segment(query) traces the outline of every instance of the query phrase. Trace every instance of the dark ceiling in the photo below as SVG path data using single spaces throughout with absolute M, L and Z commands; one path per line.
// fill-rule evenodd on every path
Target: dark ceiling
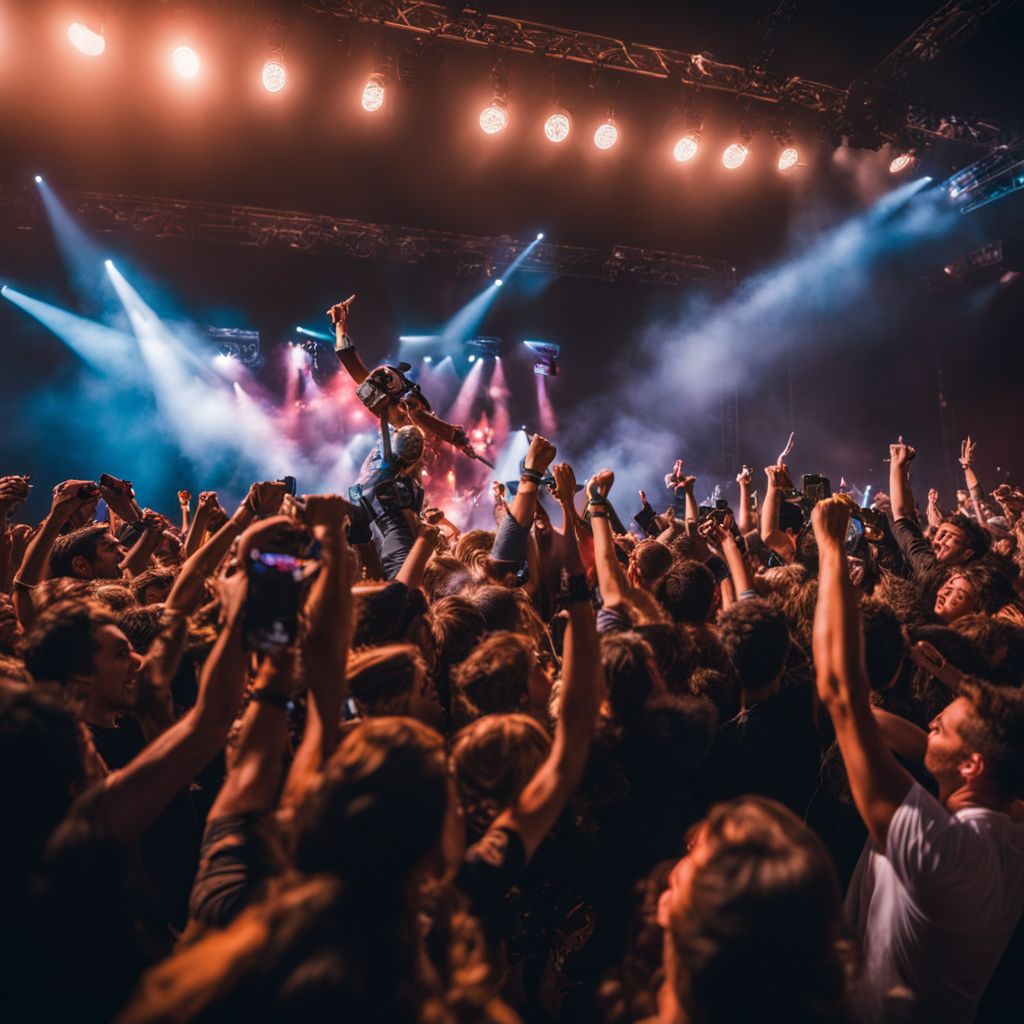
M 770 259 L 784 237 L 792 205 L 804 195 L 810 179 L 832 199 L 830 147 L 799 116 L 793 130 L 810 166 L 786 179 L 774 172 L 777 147 L 767 132 L 756 135 L 748 163 L 736 174 L 725 173 L 717 154 L 737 133 L 745 108 L 727 95 L 705 96 L 707 149 L 692 165 L 679 166 L 668 155 L 679 129 L 680 90 L 664 82 L 608 73 L 594 78 L 586 67 L 557 68 L 549 61 L 511 59 L 512 123 L 503 135 L 485 139 L 475 121 L 490 96 L 490 53 L 447 43 L 438 44 L 317 14 L 298 3 L 107 3 L 107 52 L 97 61 L 72 52 L 63 33 L 70 13 L 89 5 L 32 0 L 7 17 L 0 73 L 5 125 L 0 180 L 24 181 L 39 169 L 58 187 L 240 202 L 474 233 L 528 236 L 539 227 L 567 243 L 639 245 L 727 259 L 744 269 Z M 501 1 L 486 10 L 713 56 L 742 66 L 754 55 L 775 1 L 702 3 Z M 798 75 L 844 87 L 870 69 L 936 7 L 934 0 L 843 3 L 807 0 L 777 47 L 768 68 L 782 76 Z M 915 81 L 914 88 L 956 108 L 1009 116 L 1017 96 L 1014 40 L 1023 37 L 1024 5 L 1018 5 Z M 358 106 L 361 87 L 382 43 L 397 50 L 399 65 L 417 84 L 394 86 L 381 116 L 368 115 Z M 287 11 L 288 88 L 273 97 L 259 87 L 270 8 Z M 205 64 L 198 79 L 185 83 L 169 72 L 167 53 L 179 26 L 190 31 Z M 562 148 L 544 142 L 540 126 L 558 92 L 575 105 L 576 133 Z M 615 150 L 600 154 L 588 138 L 605 113 L 608 95 L 613 97 L 622 138 Z M 967 163 L 974 154 L 962 149 L 940 155 L 947 162 Z M 197 13 L 177 22 L 173 13 L 184 6 Z

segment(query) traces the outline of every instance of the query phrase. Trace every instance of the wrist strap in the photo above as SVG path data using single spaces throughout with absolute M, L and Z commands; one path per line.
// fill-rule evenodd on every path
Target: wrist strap
M 520 475 L 520 479 L 534 483 L 539 487 L 542 483 L 544 479 L 544 474 L 536 470 L 524 467 Z
M 609 515 L 608 510 L 600 506 L 592 506 L 588 508 L 588 513 L 590 518 L 603 518 L 608 519 Z
M 356 348 L 355 347 L 354 343 L 347 333 L 343 333 L 340 340 L 336 340 L 335 349 L 337 351 L 347 350 Z

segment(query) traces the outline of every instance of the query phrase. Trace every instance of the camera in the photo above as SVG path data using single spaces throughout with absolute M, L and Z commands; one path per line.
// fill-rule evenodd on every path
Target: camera
M 829 478 L 818 474 L 804 474 L 802 478 L 802 491 L 804 501 L 812 506 L 823 500 L 832 496 L 831 484 Z
M 401 400 L 415 396 L 427 411 L 431 411 L 430 405 L 423 396 L 419 386 L 410 380 L 405 374 L 412 368 L 410 364 L 403 362 L 396 367 L 385 365 L 377 366 L 356 389 L 357 397 L 371 413 L 379 418 L 390 408 Z

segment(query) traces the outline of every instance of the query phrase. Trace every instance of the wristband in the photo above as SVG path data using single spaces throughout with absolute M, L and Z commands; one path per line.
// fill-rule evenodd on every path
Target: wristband
M 15 578 L 12 583 L 16 588 L 20 588 L 26 590 L 32 590 L 36 588 L 37 584 L 31 584 L 19 578 Z
M 340 341 L 336 339 L 335 350 L 338 351 L 348 350 L 356 348 L 353 341 L 346 333 L 342 333 Z
M 609 514 L 606 508 L 602 508 L 600 505 L 596 507 L 590 506 L 587 511 L 590 518 L 602 518 L 609 519 Z
M 520 474 L 520 480 L 534 483 L 538 487 L 544 482 L 544 474 L 536 470 L 524 467 Z
M 264 704 L 277 708 L 287 713 L 292 702 L 290 697 L 284 694 L 274 692 L 267 689 L 254 689 L 251 693 L 250 697 L 253 702 Z

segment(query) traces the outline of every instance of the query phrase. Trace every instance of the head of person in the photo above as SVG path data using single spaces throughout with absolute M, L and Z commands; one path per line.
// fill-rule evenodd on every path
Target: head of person
M 627 579 L 635 587 L 652 592 L 658 582 L 673 565 L 673 552 L 668 546 L 653 538 L 647 538 L 634 546 L 630 552 L 627 569 Z
M 882 691 L 890 689 L 898 680 L 906 658 L 907 644 L 901 625 L 894 611 L 884 602 L 873 599 L 865 599 L 861 605 L 861 611 L 865 642 L 865 658 L 869 684 L 873 690 Z
M 843 1020 L 845 978 L 840 937 L 841 911 L 839 883 L 832 863 L 820 839 L 788 809 L 766 798 L 745 797 L 715 806 L 705 821 L 690 834 L 689 853 L 674 867 L 658 905 L 658 922 L 665 933 L 663 998 L 676 1017 L 692 1024 L 756 1020 L 838 1022 Z
M 121 565 L 126 551 L 105 525 L 97 524 L 80 528 L 60 537 L 55 541 L 50 558 L 50 575 L 54 577 L 71 577 L 85 580 L 100 579 L 118 579 L 123 576 Z
M 148 568 L 131 580 L 130 586 L 139 605 L 144 606 L 165 603 L 175 580 L 175 573 L 169 570 L 158 568 Z
M 7 679 L 0 679 L 0 812 L 10 827 L 5 838 L 5 876 L 9 883 L 21 882 L 27 872 L 37 866 L 45 842 L 64 816 L 76 794 L 87 781 L 81 728 L 68 708 L 61 692 L 55 688 L 43 685 L 26 686 Z
M 784 615 L 769 602 L 761 599 L 750 599 L 737 602 L 719 616 L 719 638 L 742 690 L 746 695 L 754 697 L 770 694 L 778 689 L 790 649 L 790 634 Z
M 438 666 L 449 668 L 465 660 L 486 632 L 486 620 L 480 609 L 472 602 L 462 596 L 450 596 L 439 600 L 430 608 L 430 624 Z
M 990 542 L 989 535 L 983 527 L 973 519 L 959 512 L 944 518 L 932 538 L 932 547 L 938 562 L 944 565 L 962 565 L 987 553 Z
M 118 615 L 118 624 L 133 647 L 140 654 L 145 655 L 149 651 L 160 632 L 163 620 L 163 605 L 145 605 L 126 609 Z
M 697 625 L 707 622 L 714 602 L 716 589 L 714 578 L 709 569 L 701 563 L 689 560 L 679 560 L 662 576 L 655 589 L 655 596 L 675 623 Z
M 487 830 L 499 814 L 513 803 L 547 757 L 551 746 L 550 737 L 534 718 L 523 714 L 484 715 L 458 732 L 452 749 L 451 760 L 457 790 L 471 836 L 478 836 Z
M 986 805 L 1006 804 L 1024 796 L 1024 692 L 1014 687 L 1000 687 L 970 676 L 962 682 L 958 696 L 931 721 L 924 765 L 938 782 L 940 800 L 945 801 L 952 793 L 962 790 L 977 797 Z
M 509 588 L 497 584 L 489 583 L 477 586 L 467 592 L 466 596 L 478 610 L 484 619 L 485 628 L 488 632 L 507 631 L 516 631 L 520 623 L 520 612 L 518 603 L 514 594 Z
M 134 650 L 112 614 L 94 603 L 85 601 L 66 601 L 49 606 L 36 619 L 23 640 L 22 652 L 27 669 L 38 682 L 52 682 L 64 687 L 71 700 L 100 713 L 119 713 L 131 709 L 135 704 L 137 680 L 143 659 Z
M 418 589 L 411 590 L 402 584 L 396 582 L 381 586 L 360 587 L 355 589 L 355 626 L 352 644 L 354 648 L 397 642 L 415 642 L 419 637 L 427 606 L 424 596 Z
M 512 632 L 499 632 L 486 637 L 452 673 L 453 708 L 458 724 L 464 724 L 483 715 L 517 712 L 529 713 L 539 718 L 545 718 L 552 684 L 526 636 Z
M 495 540 L 495 531 L 476 529 L 462 534 L 455 546 L 455 557 L 475 573 L 482 575 L 487 560 Z
M 89 598 L 99 604 L 115 613 L 120 613 L 139 604 L 131 588 L 123 583 L 96 579 L 89 584 Z
M 950 625 L 962 616 L 978 612 L 993 613 L 1014 599 L 1015 595 L 1011 583 L 997 565 L 988 559 L 978 559 L 951 569 L 945 583 L 939 588 L 934 607 L 934 613 L 943 624 Z
M 422 655 L 416 646 L 409 644 L 396 644 L 371 648 L 355 653 L 349 660 L 347 672 L 349 692 L 362 717 L 407 716 L 434 726 L 440 723 L 440 707 Z
M 423 457 L 425 446 L 424 434 L 418 426 L 408 425 L 402 427 L 395 432 L 392 438 L 392 451 L 396 470 L 399 475 L 411 475 L 418 467 Z
M 457 558 L 447 555 L 435 555 L 429 561 L 424 571 L 421 587 L 431 605 L 444 598 L 460 593 L 472 580 L 472 575 L 466 566 Z
M 464 828 L 447 769 L 443 739 L 435 730 L 408 717 L 369 718 L 347 732 L 326 766 L 315 789 L 297 808 L 292 837 L 292 857 L 295 868 L 302 874 L 329 874 L 377 891 L 367 893 L 374 900 L 389 892 L 403 902 L 408 899 L 409 879 L 419 870 L 456 866 L 461 859 Z
M 607 697 L 605 708 L 607 715 L 615 722 L 626 725 L 637 719 L 648 699 L 664 692 L 665 688 L 657 667 L 652 649 L 639 633 L 632 631 L 622 631 L 604 634 L 600 640 L 601 661 L 604 669 Z
M 690 693 L 690 679 L 694 667 L 693 654 L 693 641 L 685 631 L 672 624 L 665 622 L 656 622 L 637 625 L 634 630 L 647 642 L 653 653 L 658 670 L 669 692 L 679 696 Z
M 1003 618 L 979 614 L 963 616 L 955 622 L 952 628 L 959 634 L 974 643 L 984 657 L 986 664 L 984 678 L 999 685 L 1018 686 L 1024 678 L 1024 628 Z

